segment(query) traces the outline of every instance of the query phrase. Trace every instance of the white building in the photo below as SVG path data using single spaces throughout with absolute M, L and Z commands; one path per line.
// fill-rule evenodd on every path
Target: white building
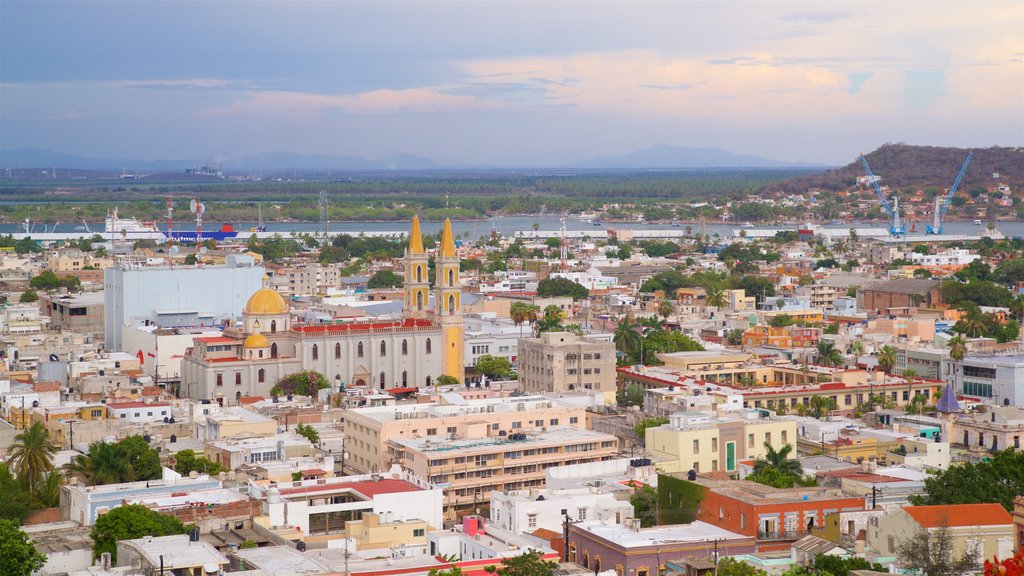
M 204 475 L 194 478 L 182 477 L 165 467 L 163 479 L 128 483 L 87 486 L 66 483 L 61 489 L 60 507 L 63 519 L 74 521 L 84 526 L 89 526 L 94 523 L 97 516 L 122 505 L 127 501 L 151 498 L 169 497 L 173 494 L 207 489 L 222 488 L 222 482 Z
M 218 323 L 239 317 L 247 299 L 261 287 L 265 271 L 263 267 L 254 265 L 252 257 L 244 255 L 232 255 L 225 266 L 139 266 L 124 264 L 104 269 L 104 318 L 105 344 L 108 350 L 123 350 L 122 327 L 134 318 L 151 318 L 156 311 L 170 311 L 197 314 Z
M 135 423 L 150 423 L 163 422 L 165 418 L 171 417 L 171 408 L 170 404 L 162 403 L 126 402 L 126 403 L 107 404 L 108 414 L 110 418 Z
M 312 536 L 343 532 L 346 520 L 359 520 L 365 512 L 377 514 L 388 523 L 406 520 L 424 520 L 429 526 L 439 528 L 443 526 L 442 509 L 443 493 L 441 489 L 394 466 L 389 471 L 379 474 L 329 478 L 280 484 L 267 488 L 253 484 L 250 489 L 265 501 L 266 516 L 255 519 L 268 527 L 294 527 L 304 535 Z
M 602 491 L 596 487 L 574 489 L 513 491 L 506 493 L 492 492 L 490 510 L 491 514 L 489 526 L 497 526 L 516 534 L 531 533 L 539 528 L 560 532 L 567 515 L 574 519 L 613 524 L 627 524 L 634 516 L 633 506 L 627 501 L 618 499 L 613 493 Z

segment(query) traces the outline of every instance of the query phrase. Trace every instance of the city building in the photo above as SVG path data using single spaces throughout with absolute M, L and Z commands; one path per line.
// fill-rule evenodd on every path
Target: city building
M 1024 441 L 1024 409 L 1011 406 L 981 406 L 976 411 L 955 414 L 954 437 L 947 439 L 971 450 L 994 451 L 1008 449 L 1020 450 Z
M 387 469 L 390 465 L 387 446 L 389 440 L 397 438 L 414 438 L 447 434 L 457 434 L 460 427 L 472 423 L 482 422 L 496 431 L 528 430 L 537 427 L 566 425 L 585 429 L 587 416 L 585 399 L 530 396 L 465 400 L 459 395 L 446 395 L 442 398 L 450 399 L 453 403 L 427 404 L 409 404 L 349 409 L 344 412 L 347 458 L 346 467 L 364 473 Z
M 60 507 L 63 519 L 76 522 L 83 526 L 91 526 L 99 515 L 124 504 L 126 500 L 148 498 L 170 497 L 177 493 L 186 493 L 208 489 L 218 489 L 222 487 L 220 480 L 201 475 L 196 478 L 180 477 L 165 469 L 165 479 L 127 483 L 90 486 L 67 483 L 61 487 Z
M 696 521 L 689 524 L 669 525 L 644 528 L 613 525 L 608 526 L 598 522 L 570 523 L 568 527 L 568 561 L 577 563 L 596 574 L 606 570 L 613 570 L 615 574 L 626 576 L 656 576 L 668 573 L 668 562 L 703 560 L 713 568 L 719 558 L 751 553 L 756 550 L 756 543 L 753 537 L 734 532 L 708 522 Z
M 634 515 L 634 508 L 628 501 L 620 499 L 615 492 L 603 489 L 603 485 L 555 490 L 547 489 L 516 490 L 504 492 L 493 491 L 490 495 L 490 526 L 497 526 L 518 534 L 533 533 L 539 528 L 561 533 L 566 516 L 579 520 L 586 520 L 608 524 L 630 525 Z
M 519 341 L 518 368 L 519 380 L 523 389 L 529 393 L 555 392 L 560 393 L 578 390 L 593 390 L 607 394 L 615 391 L 615 343 L 564 332 L 546 332 L 535 338 L 524 338 Z
M 910 506 L 892 510 L 881 516 L 872 518 L 868 521 L 867 536 L 867 546 L 883 557 L 895 557 L 902 542 L 921 531 L 931 532 L 945 527 L 951 532 L 954 557 L 971 551 L 978 562 L 990 558 L 1006 559 L 1014 554 L 1014 526 L 1012 517 L 1001 505 L 994 503 L 979 504 L 957 504 L 937 506 Z
M 129 540 L 121 540 L 117 542 L 117 565 L 133 567 L 146 574 L 156 574 L 163 572 L 172 574 L 213 576 L 222 574 L 228 563 L 228 559 L 210 544 L 188 535 L 174 535 L 157 537 L 147 536 L 142 538 Z
M 661 426 L 647 428 L 645 436 L 646 453 L 657 461 L 660 469 L 666 472 L 722 472 L 733 474 L 737 472 L 737 463 L 741 460 L 763 458 L 766 452 L 765 442 L 778 451 L 788 444 L 795 445 L 797 436 L 796 424 L 793 420 L 769 416 L 767 412 L 758 410 L 746 410 L 737 414 L 721 415 L 704 412 L 679 412 L 669 416 L 669 423 Z
M 609 459 L 617 454 L 618 439 L 611 435 L 564 425 L 549 425 L 548 421 L 536 420 L 527 428 L 513 426 L 506 430 L 482 420 L 461 424 L 454 434 L 430 435 L 413 438 L 391 438 L 386 446 L 392 462 L 446 489 L 445 504 L 459 508 L 486 502 L 491 491 L 502 492 L 544 486 L 545 468 L 570 464 L 578 464 Z
M 1024 355 L 967 356 L 954 373 L 954 387 L 965 396 L 981 398 L 985 403 L 1011 407 L 1024 408 Z
M 179 312 L 192 312 L 208 320 L 207 324 L 221 324 L 238 317 L 248 297 L 261 287 L 264 269 L 255 265 L 252 257 L 245 255 L 231 255 L 224 266 L 144 266 L 123 262 L 104 270 L 104 332 L 106 350 L 122 351 L 122 327 L 135 318 L 151 318 L 156 312 L 166 312 L 167 319 L 173 319 Z M 166 328 L 176 327 L 162 324 Z
M 898 308 L 933 308 L 942 302 L 940 284 L 939 280 L 923 279 L 897 279 L 889 281 L 880 282 L 858 289 L 858 307 L 879 314 L 887 314 L 888 310 Z
M 106 407 L 109 418 L 123 420 L 134 423 L 145 423 L 162 422 L 171 416 L 171 405 L 166 403 L 125 402 L 127 403 L 120 403 L 108 404 Z
M 104 335 L 104 294 L 100 292 L 84 292 L 75 294 L 44 294 L 40 296 L 40 306 L 50 318 L 49 326 L 53 329 L 71 332 L 76 332 L 93 337 L 98 341 L 103 341 Z
M 270 396 L 271 389 L 283 376 L 313 369 L 333 380 L 336 391 L 347 386 L 375 389 L 430 387 L 442 373 L 464 380 L 464 326 L 462 321 L 460 284 L 458 274 L 458 252 L 455 247 L 450 221 L 446 221 L 440 244 L 434 310 L 428 310 L 427 252 L 423 250 L 418 220 L 414 218 L 409 247 L 406 252 L 404 317 L 394 320 L 348 321 L 344 320 L 328 323 L 296 324 L 291 317 L 288 305 L 278 293 L 268 288 L 261 288 L 252 294 L 244 306 L 242 328 L 224 329 L 223 336 L 197 338 L 182 360 L 182 389 L 189 397 L 235 403 L 245 396 Z

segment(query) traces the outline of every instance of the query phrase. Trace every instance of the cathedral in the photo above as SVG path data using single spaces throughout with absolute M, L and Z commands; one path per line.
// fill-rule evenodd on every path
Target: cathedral
M 429 298 L 429 256 L 424 247 L 418 218 L 414 216 L 404 259 L 404 300 L 402 317 L 398 319 L 359 321 L 336 320 L 331 323 L 299 324 L 292 319 L 288 304 L 276 291 L 263 287 L 250 297 L 243 311 L 241 326 L 224 329 L 222 336 L 196 338 L 182 359 L 181 393 L 192 398 L 213 400 L 223 404 L 236 404 L 242 397 L 255 396 L 269 397 L 271 388 L 283 377 L 297 372 L 312 370 L 322 373 L 333 383 L 332 392 L 343 386 L 380 390 L 431 387 L 440 375 L 450 375 L 462 382 L 464 378 L 464 330 L 461 309 L 460 257 L 449 219 L 445 220 L 435 255 L 435 279 L 433 306 Z

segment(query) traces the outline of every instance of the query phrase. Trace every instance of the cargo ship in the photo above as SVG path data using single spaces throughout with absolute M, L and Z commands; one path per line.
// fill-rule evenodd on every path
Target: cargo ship
M 210 231 L 204 230 L 201 231 L 201 240 L 211 239 L 217 241 L 229 240 L 235 238 L 238 234 L 231 224 L 222 224 L 219 230 Z M 193 243 L 197 241 L 197 230 L 173 230 L 170 234 L 173 240 L 181 242 L 189 242 Z

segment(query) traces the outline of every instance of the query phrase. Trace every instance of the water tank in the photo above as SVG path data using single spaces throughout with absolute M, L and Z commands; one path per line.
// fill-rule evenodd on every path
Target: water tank
M 306 550 L 306 543 L 303 541 L 298 541 L 296 544 L 296 549 L 300 552 L 305 552 Z
M 172 434 L 170 437 L 170 443 L 176 443 L 177 438 L 176 435 Z
M 697 475 L 696 471 L 691 469 L 687 474 L 687 479 L 690 481 L 694 481 L 697 479 Z

